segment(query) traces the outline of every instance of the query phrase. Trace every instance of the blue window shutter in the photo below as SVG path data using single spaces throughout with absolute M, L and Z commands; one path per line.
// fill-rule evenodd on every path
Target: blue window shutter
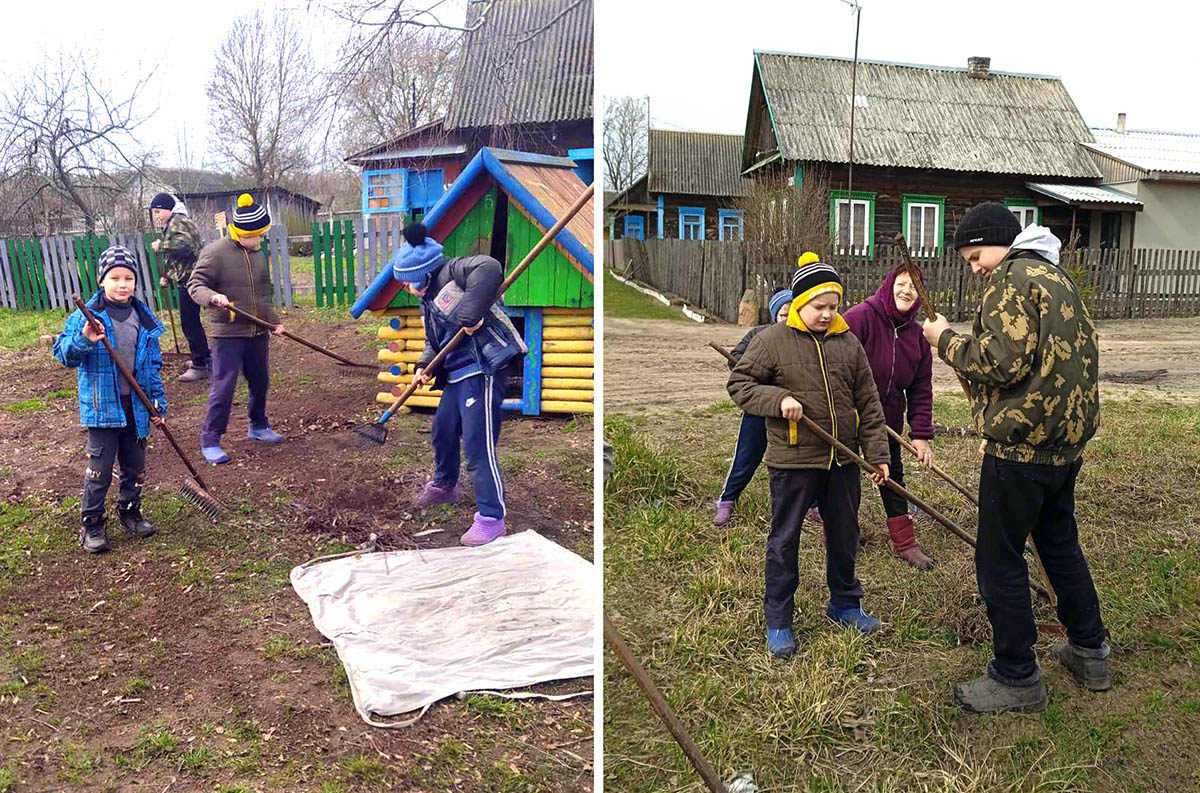
M 641 216 L 627 215 L 624 218 L 624 227 L 623 236 L 627 238 L 639 239 L 640 240 L 644 239 L 644 221 Z

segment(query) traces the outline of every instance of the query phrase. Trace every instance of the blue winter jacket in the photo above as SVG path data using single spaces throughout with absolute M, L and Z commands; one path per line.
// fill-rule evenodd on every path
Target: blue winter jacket
M 63 331 L 54 344 L 54 357 L 64 365 L 78 369 L 78 393 L 81 425 L 93 428 L 116 428 L 126 426 L 126 416 L 121 404 L 119 388 L 120 373 L 115 362 L 102 341 L 92 343 L 82 334 L 86 321 L 81 311 L 77 310 L 67 318 Z M 165 330 L 163 325 L 144 303 L 133 296 L 132 301 L 140 323 L 133 370 L 135 379 L 154 405 L 159 414 L 166 417 L 168 407 L 161 373 L 162 359 L 159 337 Z M 114 338 L 113 325 L 104 308 L 103 290 L 99 290 L 87 303 L 87 307 L 104 326 L 109 340 Z M 150 427 L 149 412 L 135 394 L 131 394 L 138 438 L 148 438 Z

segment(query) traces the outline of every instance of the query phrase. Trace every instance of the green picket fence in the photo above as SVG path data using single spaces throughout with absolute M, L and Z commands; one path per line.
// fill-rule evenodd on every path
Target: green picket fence
M 355 275 L 356 260 L 355 255 L 356 232 L 352 220 L 334 221 L 330 223 L 314 223 L 312 237 L 315 298 L 318 306 L 350 306 L 356 298 Z

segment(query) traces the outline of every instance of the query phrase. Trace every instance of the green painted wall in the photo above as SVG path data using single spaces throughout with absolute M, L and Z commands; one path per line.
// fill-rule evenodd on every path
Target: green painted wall
M 504 301 L 508 306 L 594 307 L 594 287 L 556 246 L 551 245 L 542 251 L 525 272 L 505 294 Z M 508 229 L 506 273 L 510 273 L 543 236 L 543 232 L 525 217 L 511 201 L 508 210 Z
M 448 258 L 469 256 L 481 253 L 489 253 L 495 211 L 496 191 L 492 188 L 471 210 L 467 215 L 451 232 L 443 243 L 443 253 Z M 419 299 L 411 295 L 406 291 L 400 290 L 389 303 L 388 307 L 419 307 Z

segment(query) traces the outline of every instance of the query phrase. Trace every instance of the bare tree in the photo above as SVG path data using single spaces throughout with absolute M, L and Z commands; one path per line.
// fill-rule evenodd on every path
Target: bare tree
M 99 77 L 94 53 L 63 53 L 50 56 L 0 92 L 0 183 L 5 197 L 0 204 L 0 226 L 11 229 L 22 226 L 46 234 L 64 230 L 78 221 L 89 234 L 100 225 L 110 229 L 114 220 L 113 204 L 153 159 L 134 133 L 149 116 L 142 95 L 154 71 L 136 78 L 131 89 L 119 94 Z
M 308 166 L 313 123 L 321 103 L 320 83 L 309 45 L 285 11 L 277 11 L 269 20 L 260 9 L 235 21 L 218 51 L 206 90 L 209 100 L 213 153 L 260 186 L 274 186 Z
M 644 99 L 624 96 L 620 97 L 609 97 L 605 99 L 603 143 L 605 189 L 615 193 L 626 189 L 647 171 L 647 108 Z
M 790 184 L 787 176 L 780 172 L 759 175 L 751 180 L 749 189 L 737 205 L 743 211 L 744 234 L 752 269 L 758 277 L 756 286 L 762 294 L 788 283 L 798 256 L 805 251 L 812 251 L 828 261 L 832 251 L 829 224 L 829 174 L 822 167 L 809 167 L 804 170 L 803 185 Z

